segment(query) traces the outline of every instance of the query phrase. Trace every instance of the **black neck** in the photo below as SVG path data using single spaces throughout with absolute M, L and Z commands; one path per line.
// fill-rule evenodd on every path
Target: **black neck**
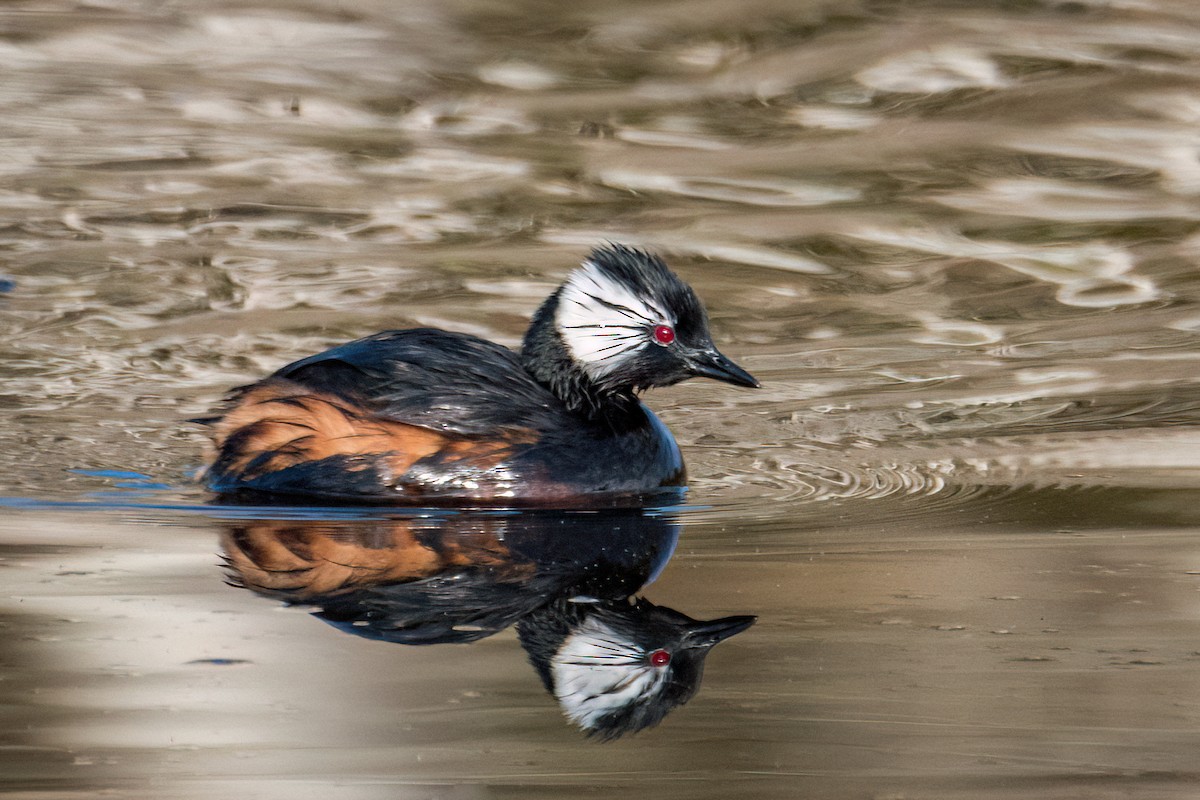
M 611 424 L 641 415 L 637 414 L 639 403 L 630 387 L 606 387 L 593 380 L 572 358 L 554 324 L 561 289 L 552 294 L 536 312 L 523 341 L 521 359 L 526 370 L 573 411 L 592 419 L 605 420 Z

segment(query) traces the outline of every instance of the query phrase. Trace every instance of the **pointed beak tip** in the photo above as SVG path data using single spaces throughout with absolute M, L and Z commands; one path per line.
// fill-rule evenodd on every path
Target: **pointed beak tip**
M 722 379 L 727 382 L 737 386 L 756 389 L 762 388 L 759 380 L 747 372 L 736 365 L 731 363 L 732 370 L 730 376 Z
M 758 379 L 734 363 L 726 361 L 726 368 L 727 374 L 721 379 L 734 385 L 747 388 L 761 388 L 761 384 Z
M 701 353 L 691 360 L 690 367 L 693 375 L 705 377 L 739 386 L 750 388 L 761 388 L 760 382 L 748 372 L 714 349 L 710 351 Z
M 698 645 L 706 647 L 711 647 L 731 637 L 748 629 L 757 622 L 757 616 L 751 615 L 738 615 L 709 621 L 698 625 L 691 633 Z
M 726 619 L 730 629 L 735 633 L 741 632 L 751 627 L 756 623 L 758 619 L 756 615 L 737 615 Z

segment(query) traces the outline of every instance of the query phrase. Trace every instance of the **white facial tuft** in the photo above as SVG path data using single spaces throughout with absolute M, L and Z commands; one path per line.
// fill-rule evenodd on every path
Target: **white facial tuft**
M 593 262 L 587 261 L 567 279 L 560 294 L 556 318 L 558 329 L 572 357 L 594 378 L 607 374 L 640 349 L 650 344 L 653 328 L 658 325 L 675 326 L 674 318 L 655 302 L 637 295 L 622 283 L 610 277 Z
M 661 690 L 661 686 L 668 678 L 668 669 L 650 666 L 644 653 L 602 622 L 589 617 L 577 631 L 569 636 L 551 662 L 556 697 L 568 718 L 584 728 L 594 728 L 604 716 Z

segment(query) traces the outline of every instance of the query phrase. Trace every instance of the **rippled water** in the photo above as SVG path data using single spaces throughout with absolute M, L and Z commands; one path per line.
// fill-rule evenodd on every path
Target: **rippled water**
M 1192 797 L 1200 735 L 1200 538 L 1200 285 L 1194 263 L 1200 251 L 1200 9 L 1182 0 L 1047 2 L 849 2 L 469 3 L 93 3 L 9 2 L 0 15 L 0 552 L 4 591 L 3 788 L 36 797 L 573 797 L 590 790 L 674 797 Z M 698 381 L 648 396 L 681 441 L 692 478 L 674 556 L 645 597 L 700 619 L 756 613 L 758 624 L 712 651 L 702 692 L 655 728 L 605 745 L 582 738 L 546 694 L 510 629 L 471 645 L 408 647 L 345 636 L 299 608 L 228 586 L 217 554 L 237 512 L 270 525 L 279 513 L 214 508 L 193 481 L 203 436 L 184 420 L 209 411 L 226 390 L 327 345 L 382 329 L 430 324 L 517 343 L 531 311 L 590 247 L 608 239 L 658 250 L 706 299 L 719 345 L 764 382 L 757 393 Z

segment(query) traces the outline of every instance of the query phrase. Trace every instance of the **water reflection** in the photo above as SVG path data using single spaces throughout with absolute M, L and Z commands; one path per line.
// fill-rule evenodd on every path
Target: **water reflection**
M 287 603 L 314 606 L 313 615 L 347 633 L 375 640 L 412 645 L 473 642 L 516 624 L 519 639 L 547 690 L 558 700 L 566 716 L 592 736 L 607 741 L 657 724 L 673 709 L 693 698 L 699 687 L 706 655 L 714 645 L 750 627 L 756 618 L 742 615 L 702 622 L 634 595 L 661 572 L 676 547 L 680 526 L 675 515 L 641 508 L 582 512 L 474 512 L 377 519 L 263 519 L 232 522 L 220 536 L 230 583 Z

